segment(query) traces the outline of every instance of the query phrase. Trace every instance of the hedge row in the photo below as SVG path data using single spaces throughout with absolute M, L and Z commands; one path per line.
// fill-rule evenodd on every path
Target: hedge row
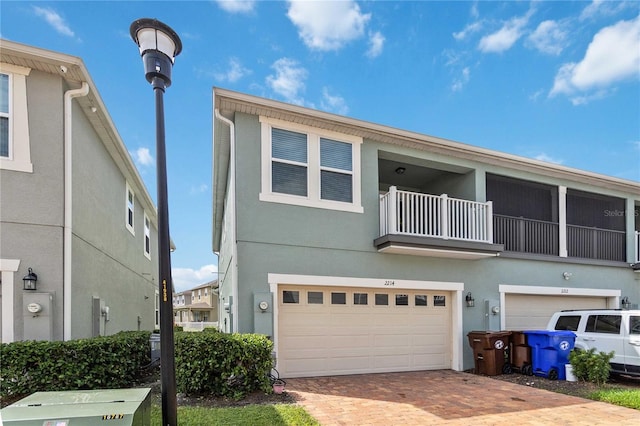
M 228 334 L 211 332 L 191 333 L 176 333 L 175 340 L 176 383 L 178 391 L 187 394 L 204 394 L 221 395 L 239 398 L 248 393 L 258 390 L 269 392 L 270 388 L 269 374 L 273 363 L 271 355 L 274 344 L 265 336 L 254 334 Z
M 122 332 L 112 336 L 54 342 L 40 341 L 25 341 L 2 344 L 0 348 L 0 396 L 5 397 L 30 394 L 37 391 L 49 391 L 120 388 L 131 387 L 139 377 L 142 371 L 142 367 L 150 363 L 149 337 L 150 332 Z
M 123 388 L 132 387 L 141 377 L 150 361 L 149 332 L 122 332 L 111 336 L 60 342 L 26 341 L 0 345 L 0 397 L 25 396 L 37 391 L 48 391 Z M 226 334 L 213 332 L 199 333 L 176 332 L 174 336 L 175 344 L 176 391 L 187 394 L 223 395 L 238 398 L 255 390 L 270 391 L 269 373 L 272 367 L 271 355 L 273 344 L 266 336 L 249 334 Z

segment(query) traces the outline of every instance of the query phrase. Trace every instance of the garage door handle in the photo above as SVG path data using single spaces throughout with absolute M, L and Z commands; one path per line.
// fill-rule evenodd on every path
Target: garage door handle
M 583 338 L 583 341 L 595 341 L 595 338 Z

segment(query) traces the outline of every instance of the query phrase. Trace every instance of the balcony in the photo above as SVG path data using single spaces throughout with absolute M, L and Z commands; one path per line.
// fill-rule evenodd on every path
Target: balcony
M 495 242 L 503 244 L 505 251 L 550 255 L 559 255 L 559 227 L 558 223 L 530 219 L 522 217 L 515 217 L 495 214 L 494 219 Z
M 491 202 L 483 203 L 465 200 L 450 198 L 445 194 L 438 196 L 399 190 L 391 185 L 389 192 L 380 196 L 380 237 L 373 241 L 379 252 L 468 259 L 478 259 L 497 256 L 503 249 L 503 245 L 493 244 L 493 218 Z

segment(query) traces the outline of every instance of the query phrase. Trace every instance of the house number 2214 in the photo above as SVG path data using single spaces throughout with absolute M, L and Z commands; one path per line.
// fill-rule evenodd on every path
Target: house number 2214
M 394 286 L 395 284 L 396 283 L 392 280 L 387 280 L 385 281 L 384 282 L 384 286 Z

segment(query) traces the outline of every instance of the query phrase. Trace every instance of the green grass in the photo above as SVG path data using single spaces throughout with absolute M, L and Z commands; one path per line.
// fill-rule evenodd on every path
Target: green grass
M 640 410 L 640 390 L 610 389 L 602 389 L 592 393 L 587 397 L 591 399 L 608 403 L 635 409 Z
M 195 407 L 178 407 L 177 416 L 179 426 L 210 426 L 221 425 L 282 426 L 292 425 L 301 426 L 319 426 L 318 422 L 313 419 L 301 406 L 285 404 L 277 404 L 273 405 L 252 405 L 244 407 L 215 408 Z M 162 421 L 161 408 L 156 405 L 152 405 L 151 416 L 151 426 L 161 426 Z

